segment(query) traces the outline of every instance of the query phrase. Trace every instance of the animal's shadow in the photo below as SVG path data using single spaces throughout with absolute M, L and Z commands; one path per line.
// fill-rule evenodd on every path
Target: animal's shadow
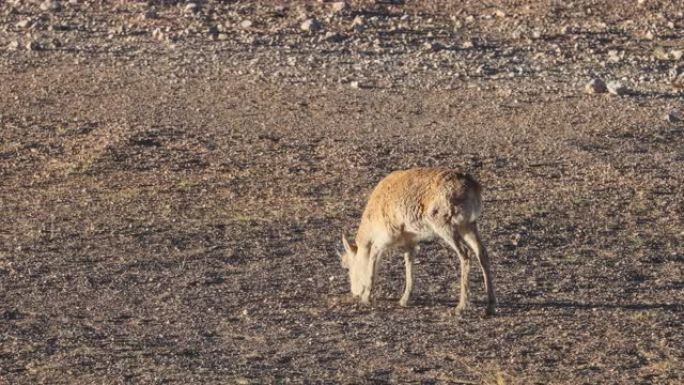
M 684 303 L 627 303 L 623 304 L 603 302 L 587 302 L 561 301 L 553 300 L 538 302 L 530 302 L 504 301 L 499 300 L 496 308 L 500 310 L 507 310 L 511 312 L 523 312 L 532 310 L 549 309 L 572 310 L 614 309 L 631 310 L 635 311 L 646 310 L 662 310 L 676 312 L 684 311 Z M 438 299 L 425 297 L 423 298 L 417 298 L 412 301 L 413 306 L 428 307 L 456 307 L 457 302 L 453 300 Z M 486 307 L 486 302 L 479 300 L 471 300 L 471 307 L 475 308 Z

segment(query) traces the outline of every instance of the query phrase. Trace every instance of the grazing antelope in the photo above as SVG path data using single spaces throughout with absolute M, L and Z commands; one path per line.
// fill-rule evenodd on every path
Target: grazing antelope
M 341 257 L 343 266 L 348 269 L 352 296 L 359 297 L 362 303 L 370 303 L 374 282 L 376 278 L 380 258 L 384 251 L 391 248 L 398 249 L 404 253 L 406 286 L 400 301 L 400 306 L 407 306 L 413 286 L 413 257 L 418 243 L 440 237 L 459 255 L 461 274 L 461 290 L 457 311 L 461 312 L 468 307 L 468 275 L 470 268 L 470 258 L 466 248 L 470 248 L 480 264 L 484 277 L 484 283 L 488 299 L 487 314 L 493 314 L 496 301 L 488 256 L 479 236 L 476 221 L 481 213 L 481 186 L 472 176 L 447 169 L 425 168 L 416 168 L 393 172 L 380 181 L 371 194 L 362 216 L 355 240 L 357 245 L 351 245 L 343 235 L 344 253 Z

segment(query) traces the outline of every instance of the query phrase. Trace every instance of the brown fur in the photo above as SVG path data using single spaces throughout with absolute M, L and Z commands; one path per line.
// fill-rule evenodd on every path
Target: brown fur
M 481 210 L 481 186 L 472 176 L 447 169 L 427 168 L 415 168 L 407 170 L 393 172 L 379 182 L 371 194 L 363 214 L 356 236 L 356 246 L 352 246 L 343 236 L 343 242 L 346 251 L 343 257 L 343 265 L 349 269 L 352 294 L 360 297 L 362 302 L 370 303 L 373 283 L 376 277 L 381 254 L 388 249 L 399 249 L 405 253 L 406 275 L 406 286 L 400 303 L 406 306 L 412 289 L 412 260 L 417 243 L 438 237 L 442 239 L 458 253 L 461 263 L 461 294 L 458 310 L 468 307 L 468 286 L 467 277 L 470 263 L 466 247 L 470 247 L 482 267 L 488 295 L 488 313 L 494 312 L 495 298 L 487 254 L 478 234 L 476 222 Z

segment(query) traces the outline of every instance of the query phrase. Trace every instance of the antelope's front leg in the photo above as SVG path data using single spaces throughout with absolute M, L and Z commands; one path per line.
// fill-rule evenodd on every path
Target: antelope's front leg
M 377 274 L 379 267 L 381 252 L 382 251 L 371 246 L 370 256 L 369 254 L 368 263 L 364 273 L 365 275 L 364 283 L 364 287 L 360 297 L 361 297 L 361 303 L 368 305 L 372 304 L 373 298 L 373 292 L 374 284 L 377 278 Z

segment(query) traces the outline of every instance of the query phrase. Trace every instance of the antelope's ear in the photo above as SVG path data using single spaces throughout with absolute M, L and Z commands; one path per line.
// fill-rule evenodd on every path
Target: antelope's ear
M 346 253 L 353 255 L 356 254 L 356 247 L 351 246 L 345 236 L 343 234 L 342 239 L 343 245 L 345 249 Z

